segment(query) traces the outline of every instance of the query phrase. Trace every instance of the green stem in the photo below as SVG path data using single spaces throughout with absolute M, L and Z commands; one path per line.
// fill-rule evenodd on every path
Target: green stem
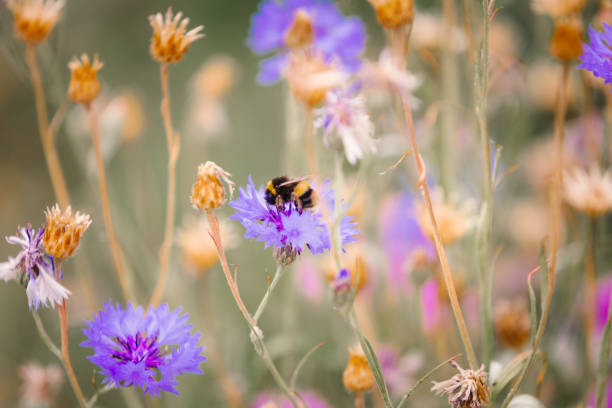
M 101 389 L 96 391 L 96 392 L 87 402 L 87 407 L 89 408 L 93 408 L 99 397 L 100 396 L 114 389 L 116 389 L 115 388 L 114 384 L 107 384 Z
M 277 285 L 283 275 L 286 268 L 279 264 L 276 269 L 275 274 L 264 295 L 253 317 L 255 324 L 258 322 L 269 300 L 270 295 Z

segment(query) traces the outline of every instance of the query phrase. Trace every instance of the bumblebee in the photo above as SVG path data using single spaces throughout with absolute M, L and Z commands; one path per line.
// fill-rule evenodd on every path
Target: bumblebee
M 282 208 L 285 203 L 293 202 L 299 210 L 311 208 L 315 206 L 316 202 L 316 196 L 314 191 L 304 177 L 300 178 L 291 179 L 285 176 L 279 176 L 269 181 L 266 187 L 265 194 L 265 201 L 271 205 L 275 205 L 278 209 Z

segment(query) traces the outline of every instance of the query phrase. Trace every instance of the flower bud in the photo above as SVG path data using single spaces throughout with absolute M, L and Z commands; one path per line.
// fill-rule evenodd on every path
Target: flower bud
M 343 373 L 343 384 L 346 389 L 355 393 L 365 392 L 371 389 L 375 384 L 375 380 L 367 360 L 361 348 L 357 346 L 349 349 L 349 361 Z
M 195 209 L 210 210 L 220 207 L 225 202 L 225 192 L 220 179 L 224 180 L 227 183 L 230 190 L 230 196 L 233 192 L 233 188 L 234 184 L 231 180 L 231 174 L 224 170 L 214 162 L 209 161 L 198 167 L 197 179 L 192 188 L 191 199 L 192 204 Z
M 103 67 L 103 63 L 100 62 L 97 55 L 95 55 L 92 64 L 86 54 L 82 54 L 81 59 L 74 57 L 72 61 L 68 65 L 71 71 L 71 78 L 69 86 L 68 95 L 73 102 L 88 105 L 97 97 L 101 89 L 101 85 L 97 76 L 98 71 Z
M 299 254 L 297 250 L 290 245 L 282 247 L 278 247 L 274 249 L 274 257 L 278 264 L 285 266 L 287 266 L 294 262 Z
M 43 246 L 46 252 L 57 260 L 62 260 L 73 255 L 79 245 L 82 235 L 87 229 L 91 223 L 90 216 L 79 212 L 73 213 L 70 206 L 62 213 L 57 203 L 55 206 L 45 211 L 46 219 L 46 223 L 43 238 Z
M 583 42 L 583 28 L 581 20 L 577 18 L 570 18 L 566 19 L 560 19 L 556 21 L 549 48 L 550 54 L 564 62 L 568 62 L 578 58 L 583 52 L 582 46 Z
M 414 4 L 413 0 L 368 0 L 374 8 L 379 22 L 384 28 L 391 29 L 398 29 L 411 23 L 414 17 Z

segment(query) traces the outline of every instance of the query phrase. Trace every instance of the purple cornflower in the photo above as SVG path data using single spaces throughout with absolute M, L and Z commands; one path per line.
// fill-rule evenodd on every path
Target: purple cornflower
M 6 237 L 8 243 L 23 247 L 16 258 L 9 257 L 7 262 L 0 263 L 0 278 L 6 282 L 10 280 L 17 280 L 26 287 L 26 293 L 30 309 L 37 310 L 40 304 L 54 308 L 55 304 L 60 304 L 72 293 L 58 282 L 53 258 L 43 252 L 42 243 L 44 228 L 36 230 L 29 224 L 27 228 L 19 227 L 17 235 Z
M 320 210 L 312 209 L 298 209 L 293 202 L 285 203 L 281 208 L 268 204 L 265 199 L 263 186 L 255 187 L 251 176 L 249 176 L 249 183 L 245 190 L 240 187 L 240 198 L 230 202 L 230 206 L 237 210 L 230 218 L 241 222 L 246 229 L 245 238 L 254 239 L 265 243 L 265 247 L 273 246 L 277 249 L 287 249 L 300 253 L 307 247 L 313 254 L 321 253 L 330 248 L 330 234 L 326 223 Z M 334 191 L 330 189 L 328 179 L 319 186 L 313 185 L 312 187 L 321 201 L 320 205 L 326 207 L 330 217 L 333 217 L 334 201 Z M 355 240 L 354 236 L 358 233 L 352 217 L 344 216 L 341 220 L 339 226 L 342 246 Z
M 260 71 L 258 75 L 258 82 L 265 85 L 274 83 L 279 79 L 288 61 L 289 47 L 286 40 L 287 34 L 293 24 L 298 12 L 305 13 L 309 16 L 312 26 L 312 51 L 316 54 L 320 54 L 329 62 L 338 62 L 345 71 L 352 73 L 358 69 L 360 60 L 359 56 L 364 49 L 366 36 L 364 25 L 358 17 L 345 17 L 332 2 L 324 0 L 264 0 L 260 4 L 257 12 L 252 16 L 248 44 L 256 54 L 261 55 L 278 51 L 278 54 L 263 60 L 260 65 Z
M 583 62 L 577 67 L 590 71 L 597 77 L 603 78 L 606 84 L 612 83 L 612 50 L 610 47 L 612 44 L 612 26 L 603 23 L 604 30 L 600 32 L 596 32 L 591 26 L 589 29 L 590 44 L 583 44 L 583 55 L 578 58 Z
M 104 306 L 83 331 L 88 339 L 79 345 L 94 348 L 94 354 L 87 358 L 101 369 L 101 373 L 105 376 L 103 384 L 112 383 L 116 386 L 137 386 L 143 389 L 145 393 L 157 397 L 163 391 L 179 394 L 175 387 L 178 383 L 176 377 L 186 373 L 202 374 L 199 364 L 207 359 L 201 354 L 203 347 L 198 347 L 199 333 L 191 334 L 192 326 L 187 324 L 188 314 L 180 316 L 181 308 L 171 312 L 166 303 L 155 308 L 151 305 L 146 314 L 142 307 L 135 308 L 131 303 L 124 310 L 118 303 L 114 306 L 109 300 Z

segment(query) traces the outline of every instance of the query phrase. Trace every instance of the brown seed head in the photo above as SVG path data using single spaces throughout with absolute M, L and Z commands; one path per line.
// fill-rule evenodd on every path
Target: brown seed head
M 411 23 L 414 17 L 414 4 L 413 0 L 368 0 L 374 8 L 379 22 L 384 28 L 391 29 L 398 29 Z
M 46 252 L 57 260 L 62 260 L 73 255 L 79 245 L 82 236 L 91 223 L 89 215 L 78 212 L 73 213 L 70 206 L 62 213 L 57 203 L 53 208 L 45 210 L 46 222 L 43 238 L 43 246 Z
M 314 32 L 312 23 L 312 19 L 309 13 L 303 9 L 297 9 L 294 14 L 292 23 L 285 33 L 285 45 L 290 48 L 304 48 L 308 47 L 312 44 L 314 36 Z
M 477 370 L 464 370 L 453 360 L 449 363 L 460 372 L 448 380 L 440 382 L 435 382 L 431 390 L 439 394 L 445 393 L 448 394 L 448 402 L 452 408 L 485 408 L 489 406 L 490 398 L 490 393 L 487 386 L 488 373 L 484 370 L 484 365 Z
M 160 63 L 174 63 L 180 61 L 183 57 L 191 43 L 205 36 L 199 32 L 203 29 L 203 25 L 186 32 L 186 27 L 189 22 L 188 18 L 182 19 L 182 12 L 178 12 L 174 17 L 170 6 L 164 16 L 160 13 L 149 16 L 149 22 L 153 29 L 153 35 L 150 48 L 151 55 Z
M 91 63 L 89 58 L 86 54 L 82 54 L 81 59 L 74 57 L 68 65 L 71 71 L 71 78 L 69 86 L 68 95 L 73 102 L 88 105 L 97 97 L 101 89 L 101 85 L 97 76 L 98 71 L 103 67 L 103 63 L 99 62 L 98 55 L 94 55 L 93 63 Z
M 8 0 L 7 6 L 13 15 L 14 21 L 14 29 L 16 36 L 23 40 L 24 42 L 32 44 L 37 44 L 45 40 L 59 19 L 61 10 L 65 2 L 64 0 Z
M 297 53 L 292 56 L 286 72 L 290 88 L 295 99 L 312 108 L 320 104 L 328 91 L 341 85 L 345 78 L 344 74 L 332 65 L 325 63 L 323 56 L 314 56 L 301 53 Z
M 375 385 L 375 381 L 367 360 L 363 352 L 360 347 L 354 347 L 349 350 L 349 361 L 343 373 L 343 384 L 346 389 L 355 393 L 368 391 Z
M 512 349 L 520 349 L 526 344 L 530 337 L 531 329 L 530 317 L 525 302 L 520 300 L 514 301 L 502 301 L 496 305 L 494 316 L 494 320 L 496 336 L 503 345 Z
M 564 62 L 568 62 L 578 58 L 583 52 L 582 46 L 583 42 L 583 28 L 581 20 L 578 18 L 564 18 L 556 21 L 549 48 L 550 54 Z
M 221 179 L 225 181 L 230 190 L 230 196 L 232 195 L 234 183 L 231 180 L 231 174 L 224 170 L 214 162 L 209 161 L 198 167 L 197 179 L 192 188 L 191 198 L 191 202 L 194 208 L 204 210 L 211 210 L 219 207 L 225 202 L 225 191 L 221 183 Z

